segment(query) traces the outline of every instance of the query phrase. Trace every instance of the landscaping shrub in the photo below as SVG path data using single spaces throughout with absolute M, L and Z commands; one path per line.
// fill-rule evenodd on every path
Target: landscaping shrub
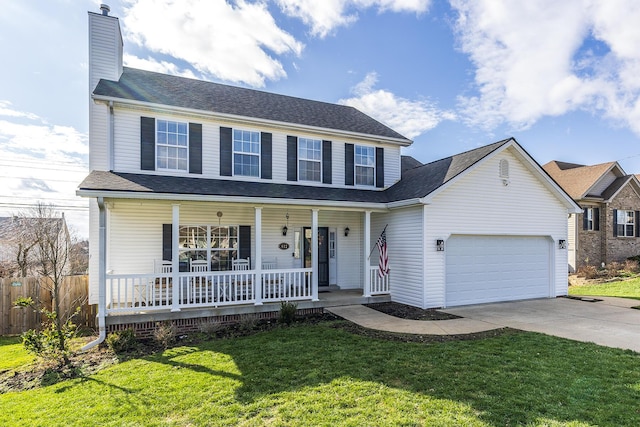
M 598 277 L 599 277 L 599 273 L 598 269 L 594 266 L 590 265 L 586 265 L 579 268 L 577 272 L 578 276 L 583 276 L 587 279 L 594 279 Z
M 155 342 L 162 346 L 162 347 L 166 349 L 175 341 L 176 335 L 176 328 L 171 322 L 157 323 L 153 334 Z
M 286 301 L 282 301 L 280 306 L 279 317 L 279 322 L 289 325 L 295 320 L 297 308 L 297 303 Z
M 106 339 L 106 344 L 113 352 L 118 353 L 126 352 L 131 351 L 136 349 L 138 343 L 134 331 L 131 327 L 126 329 L 121 331 L 117 331 L 109 334 Z
M 637 274 L 640 270 L 640 260 L 636 259 L 634 259 L 638 257 L 631 257 L 626 260 L 624 264 L 624 270 L 630 273 L 632 273 Z

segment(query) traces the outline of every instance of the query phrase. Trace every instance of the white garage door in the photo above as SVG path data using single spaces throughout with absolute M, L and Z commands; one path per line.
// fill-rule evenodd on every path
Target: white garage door
M 544 237 L 500 236 L 453 236 L 446 241 L 446 305 L 451 306 L 523 299 L 545 297 L 550 296 L 550 241 Z

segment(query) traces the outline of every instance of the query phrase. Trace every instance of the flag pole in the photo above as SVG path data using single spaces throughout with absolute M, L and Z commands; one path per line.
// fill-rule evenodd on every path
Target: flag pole
M 376 240 L 376 244 L 374 244 L 367 259 L 370 259 L 370 257 L 373 251 L 377 245 L 377 241 Z M 385 232 L 388 226 L 388 224 L 386 224 L 383 230 L 380 234 L 380 236 Z

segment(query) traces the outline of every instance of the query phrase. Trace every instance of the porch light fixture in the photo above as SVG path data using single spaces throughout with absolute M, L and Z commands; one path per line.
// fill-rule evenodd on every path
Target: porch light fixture
M 558 242 L 558 248 L 561 249 L 565 249 L 567 248 L 567 244 L 566 240 L 562 239 L 561 238 Z
M 437 239 L 436 242 L 436 251 L 444 251 L 445 247 L 444 246 L 444 240 L 440 239 Z
M 344 231 L 344 236 L 347 237 L 348 237 L 348 236 L 350 232 L 350 231 L 349 227 L 346 227 Z
M 282 235 L 285 236 L 287 235 L 288 229 L 288 225 L 289 215 L 287 211 L 285 218 L 286 216 L 286 225 L 283 226 L 282 231 Z

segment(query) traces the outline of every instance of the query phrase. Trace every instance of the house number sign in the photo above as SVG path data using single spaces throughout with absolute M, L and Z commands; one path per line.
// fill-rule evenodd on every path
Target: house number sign
M 288 243 L 284 242 L 283 242 L 278 245 L 279 249 L 284 250 L 285 250 L 289 249 L 290 245 Z

